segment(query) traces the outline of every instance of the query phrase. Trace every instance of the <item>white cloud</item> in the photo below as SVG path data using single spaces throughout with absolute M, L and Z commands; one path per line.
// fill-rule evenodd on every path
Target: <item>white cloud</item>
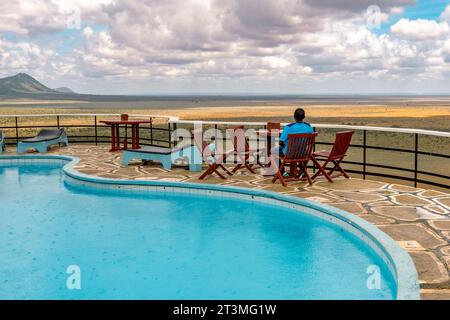
M 443 13 L 441 14 L 440 19 L 441 21 L 450 23 L 450 5 L 448 5 L 445 9 Z
M 398 36 L 402 38 L 414 40 L 428 40 L 432 39 L 448 37 L 450 34 L 450 28 L 447 22 L 437 22 L 433 20 L 418 19 L 418 20 L 402 19 L 399 21 L 390 28 L 391 32 Z
M 350 79 L 398 79 L 439 78 L 449 70 L 450 57 L 449 24 L 450 6 L 442 13 L 440 21 L 402 19 L 392 26 L 390 34 L 377 34 L 366 27 L 365 9 L 373 0 L 342 1 L 312 0 L 245 0 L 169 0 L 165 1 L 143 0 L 79 0 L 75 1 L 10 0 L 0 3 L 0 56 L 3 74 L 31 70 L 45 75 L 59 77 L 119 79 L 132 82 L 137 79 L 190 81 L 202 79 L 208 82 L 235 79 L 244 81 L 274 79 L 294 83 L 305 80 L 345 82 Z M 68 36 L 60 33 L 67 29 L 66 12 L 73 6 L 80 8 L 82 28 Z M 383 5 L 383 22 L 403 12 L 402 6 L 414 2 L 409 0 L 395 0 Z M 14 39 L 2 37 L 4 31 L 14 34 Z M 59 47 L 65 47 L 67 39 L 72 41 L 63 52 L 59 52 Z

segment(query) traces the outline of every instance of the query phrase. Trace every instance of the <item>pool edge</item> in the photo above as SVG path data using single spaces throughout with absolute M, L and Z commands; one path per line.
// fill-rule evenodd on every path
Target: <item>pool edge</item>
M 65 175 L 73 179 L 93 184 L 123 186 L 151 186 L 184 189 L 194 189 L 207 190 L 232 194 L 241 194 L 249 196 L 275 200 L 279 202 L 301 206 L 323 213 L 334 218 L 363 233 L 373 241 L 392 262 L 392 266 L 395 270 L 394 278 L 397 285 L 396 300 L 420 300 L 420 289 L 417 271 L 410 255 L 403 249 L 390 237 L 378 228 L 361 218 L 340 209 L 324 204 L 309 200 L 264 190 L 259 190 L 229 186 L 203 184 L 188 182 L 113 179 L 98 177 L 79 172 L 75 167 L 81 159 L 72 156 L 56 155 L 0 155 L 0 160 L 19 160 L 23 159 L 36 160 L 62 160 L 67 162 L 62 169 Z

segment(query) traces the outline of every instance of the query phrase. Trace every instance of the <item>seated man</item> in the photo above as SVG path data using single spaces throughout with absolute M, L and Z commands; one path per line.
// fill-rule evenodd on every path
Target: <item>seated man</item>
M 270 160 L 272 163 L 279 164 L 280 158 L 284 156 L 286 152 L 288 144 L 288 134 L 300 134 L 313 133 L 314 129 L 311 125 L 303 121 L 305 117 L 305 111 L 301 108 L 295 109 L 294 116 L 295 122 L 285 126 L 283 129 L 279 142 L 279 146 L 276 146 L 271 149 L 271 156 Z M 272 171 L 277 169 L 279 165 L 270 165 L 263 174 L 266 175 L 271 175 L 277 173 Z M 288 175 L 284 171 L 284 166 L 282 170 L 283 175 Z
M 280 144 L 281 150 L 283 155 L 285 155 L 288 143 L 288 134 L 300 134 L 313 133 L 314 131 L 313 127 L 308 123 L 303 121 L 305 117 L 305 111 L 301 108 L 295 109 L 294 116 L 295 122 L 288 125 L 284 127 L 280 139 Z

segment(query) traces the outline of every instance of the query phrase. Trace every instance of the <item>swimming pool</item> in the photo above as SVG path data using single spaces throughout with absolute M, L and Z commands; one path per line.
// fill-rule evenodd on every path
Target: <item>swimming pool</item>
M 37 161 L 4 161 L 0 160 L 0 244 L 0 299 L 392 299 L 398 297 L 398 281 L 384 259 L 372 248 L 342 224 L 337 224 L 309 214 L 310 209 L 305 208 L 306 214 L 288 207 L 233 197 L 214 192 L 209 195 L 178 191 L 172 187 L 157 186 L 155 190 L 131 184 L 124 188 L 101 188 L 78 182 L 64 174 L 62 168 L 65 162 L 61 160 Z M 69 290 L 67 268 L 74 265 L 80 268 L 81 289 Z M 381 288 L 374 288 L 367 285 L 373 265 L 380 270 Z

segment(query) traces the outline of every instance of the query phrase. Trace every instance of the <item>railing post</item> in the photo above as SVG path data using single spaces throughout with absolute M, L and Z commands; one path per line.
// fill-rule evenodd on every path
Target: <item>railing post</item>
M 95 143 L 97 147 L 98 144 L 98 134 L 97 115 L 95 115 L 94 118 L 94 123 L 95 139 Z
M 316 150 L 316 141 L 317 143 L 316 139 L 314 139 L 313 150 L 314 153 Z M 316 171 L 316 166 L 314 162 L 313 163 L 313 173 L 317 172 Z M 314 126 L 313 128 L 313 132 L 316 132 L 316 128 Z
M 56 115 L 57 128 L 60 129 L 60 120 L 59 115 Z M 59 148 L 61 145 L 61 143 L 58 143 Z
M 367 137 L 366 130 L 363 130 L 363 178 L 365 181 L 366 177 L 366 167 L 367 149 Z
M 418 133 L 415 133 L 415 140 L 414 155 L 415 159 L 414 160 L 414 187 L 417 187 L 418 173 L 418 151 L 419 137 Z
M 154 146 L 153 145 L 153 120 L 154 119 L 150 118 L 150 145 Z
M 172 146 L 171 135 L 171 124 L 169 121 L 168 125 L 169 135 L 169 148 L 173 147 Z
M 15 128 L 16 140 L 16 144 L 18 144 L 19 140 L 18 124 L 18 118 L 19 117 L 15 116 Z

